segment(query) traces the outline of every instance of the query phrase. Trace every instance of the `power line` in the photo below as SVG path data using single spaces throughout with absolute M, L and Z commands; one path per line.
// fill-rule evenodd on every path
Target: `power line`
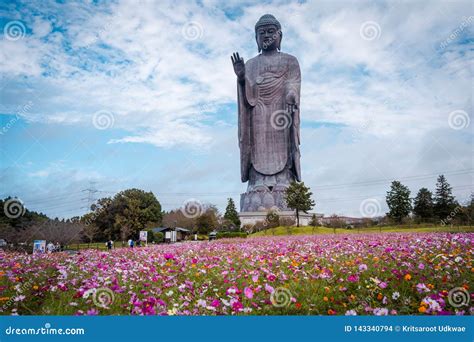
M 80 191 L 67 193 L 68 194 L 60 194 L 49 196 L 44 200 L 38 200 L 28 201 L 29 204 L 53 202 L 56 198 L 58 200 L 71 198 L 75 194 L 79 194 L 83 192 L 88 192 L 88 197 L 81 200 L 87 200 L 89 205 L 96 201 L 95 194 L 99 193 L 110 194 L 115 194 L 120 191 L 104 191 L 98 190 L 94 187 L 97 182 L 90 182 L 89 188 Z M 378 185 L 393 181 L 393 178 L 388 178 L 384 179 L 370 180 L 366 181 L 334 184 L 317 185 L 312 188 L 319 190 L 327 190 L 336 189 L 340 187 L 365 186 L 372 184 Z M 441 174 L 448 175 L 460 175 L 474 173 L 474 169 L 463 169 L 465 170 L 442 171 L 434 173 L 401 177 L 396 179 L 406 181 L 427 179 L 436 177 Z M 223 191 L 221 192 L 157 192 L 158 195 L 163 196 L 210 196 L 233 195 L 240 195 L 240 192 L 229 192 Z M 3 198 L 8 197 L 4 195 Z
M 383 179 L 367 181 L 347 183 L 343 184 L 326 185 L 316 186 L 313 188 L 321 190 L 339 187 L 356 186 L 366 186 L 370 184 L 377 185 L 384 184 L 388 182 L 391 182 L 395 179 L 391 178 L 392 179 Z M 401 177 L 396 178 L 396 180 L 405 181 L 428 179 L 436 177 L 441 174 L 450 175 L 459 175 L 473 173 L 474 169 L 468 169 L 466 170 L 462 170 L 449 172 L 428 174 L 422 175 L 411 176 Z
M 65 194 L 58 194 L 49 196 L 44 200 L 25 201 L 26 205 L 32 208 L 37 206 L 42 205 L 40 210 L 52 210 L 70 206 L 80 205 L 82 201 L 87 201 L 87 206 L 83 206 L 73 210 L 85 209 L 89 210 L 91 205 L 96 201 L 96 194 L 100 193 L 109 194 L 113 194 L 118 193 L 113 191 L 105 191 L 97 190 L 95 186 L 96 182 L 90 182 L 89 187 L 80 191 L 72 192 Z M 349 187 L 366 186 L 369 184 L 380 184 L 389 182 L 393 179 L 378 179 L 359 182 L 332 184 L 318 186 L 312 187 L 320 191 L 329 190 L 335 190 L 339 187 Z M 212 192 L 192 193 L 188 192 L 176 193 L 157 192 L 158 197 L 177 197 L 181 196 L 192 197 L 207 197 L 240 195 L 240 192 Z M 397 179 L 406 181 L 426 179 L 435 177 L 440 174 L 451 175 L 459 175 L 473 173 L 474 169 L 467 169 L 463 170 L 457 170 L 402 177 Z M 351 197 L 331 198 L 321 199 L 315 198 L 319 201 L 324 202 L 344 201 L 351 200 Z M 468 189 L 474 186 L 474 184 L 470 184 L 453 186 L 452 189 L 464 188 Z M 181 206 L 181 203 L 159 202 L 163 205 L 168 206 Z M 386 194 L 381 195 L 357 196 L 357 198 L 365 198 L 383 196 Z M 87 191 L 87 197 L 83 198 L 74 198 L 78 195 Z M 58 200 L 60 203 L 54 205 Z M 64 201 L 69 199 L 71 201 Z

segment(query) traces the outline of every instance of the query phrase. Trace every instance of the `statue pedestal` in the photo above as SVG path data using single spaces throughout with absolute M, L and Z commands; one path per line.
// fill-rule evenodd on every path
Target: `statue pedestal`
M 267 211 L 258 211 L 254 212 L 239 212 L 239 218 L 241 222 L 241 226 L 248 224 L 252 225 L 259 221 L 265 221 L 267 215 Z M 308 226 L 314 214 L 310 212 L 306 214 L 302 212 L 299 214 L 300 222 L 300 226 Z M 296 216 L 295 211 L 278 211 L 278 216 L 279 214 L 280 219 L 286 218 L 290 218 L 296 220 Z M 319 218 L 323 216 L 322 214 L 315 214 Z
M 240 209 L 239 217 L 241 222 L 241 226 L 248 224 L 252 225 L 259 221 L 265 221 L 268 211 L 275 210 L 281 219 L 288 218 L 296 220 L 296 216 L 295 211 L 287 207 L 285 196 L 286 189 L 273 189 L 271 190 L 257 190 L 251 191 L 241 194 L 240 203 Z M 300 212 L 299 216 L 300 220 L 300 226 L 308 226 L 314 213 L 308 213 Z M 318 218 L 322 217 L 322 214 L 315 214 Z
M 245 193 L 241 194 L 240 201 L 240 212 L 268 212 L 269 210 L 288 211 L 292 211 L 286 206 L 285 195 L 285 189 L 277 190 L 275 189 L 271 191 L 265 190 L 261 190 L 249 191 Z

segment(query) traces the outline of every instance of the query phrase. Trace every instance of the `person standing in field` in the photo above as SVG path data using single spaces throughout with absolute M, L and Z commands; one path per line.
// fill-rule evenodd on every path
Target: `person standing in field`
M 113 245 L 113 244 L 112 240 L 108 240 L 106 243 L 107 249 L 110 250 L 112 249 Z

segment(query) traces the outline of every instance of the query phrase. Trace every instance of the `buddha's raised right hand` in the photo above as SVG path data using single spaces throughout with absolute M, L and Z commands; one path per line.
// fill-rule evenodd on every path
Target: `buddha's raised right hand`
M 239 56 L 238 52 L 236 52 L 231 56 L 231 60 L 233 64 L 234 71 L 239 81 L 243 81 L 245 76 L 245 67 L 244 60 L 243 58 Z

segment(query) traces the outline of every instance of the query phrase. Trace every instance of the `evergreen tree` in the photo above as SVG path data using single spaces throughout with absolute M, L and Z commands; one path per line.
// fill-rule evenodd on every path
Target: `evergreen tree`
M 306 213 L 314 207 L 315 203 L 311 198 L 313 192 L 310 192 L 310 188 L 305 186 L 303 181 L 300 183 L 296 182 L 292 182 L 286 190 L 285 195 L 286 202 L 288 207 L 296 211 L 297 228 L 299 225 L 299 212 L 302 211 Z
M 389 213 L 386 215 L 398 223 L 401 223 L 403 219 L 409 214 L 412 208 L 411 204 L 410 195 L 410 190 L 405 186 L 398 181 L 393 181 L 391 185 L 391 189 L 387 192 L 386 199 L 387 204 L 389 208 Z
M 309 223 L 310 226 L 314 227 L 319 226 L 319 224 L 316 214 L 313 214 L 311 219 Z
M 414 206 L 413 211 L 417 219 L 422 221 L 426 221 L 433 217 L 433 206 L 434 206 L 433 202 L 432 193 L 426 188 L 421 188 L 418 192 L 414 200 Z
M 453 211 L 457 205 L 457 204 L 452 193 L 452 189 L 446 179 L 444 175 L 440 175 L 437 180 L 434 202 L 434 211 L 436 216 L 440 219 L 444 219 L 448 217 Z
M 470 199 L 466 205 L 464 209 L 464 214 L 465 212 L 464 219 L 465 223 L 466 223 L 469 225 L 471 225 L 474 220 L 474 193 L 471 193 L 471 195 Z
M 225 211 L 224 218 L 232 223 L 236 228 L 240 228 L 241 223 L 239 217 L 238 213 L 236 209 L 235 204 L 232 198 L 228 198 L 228 203 Z

